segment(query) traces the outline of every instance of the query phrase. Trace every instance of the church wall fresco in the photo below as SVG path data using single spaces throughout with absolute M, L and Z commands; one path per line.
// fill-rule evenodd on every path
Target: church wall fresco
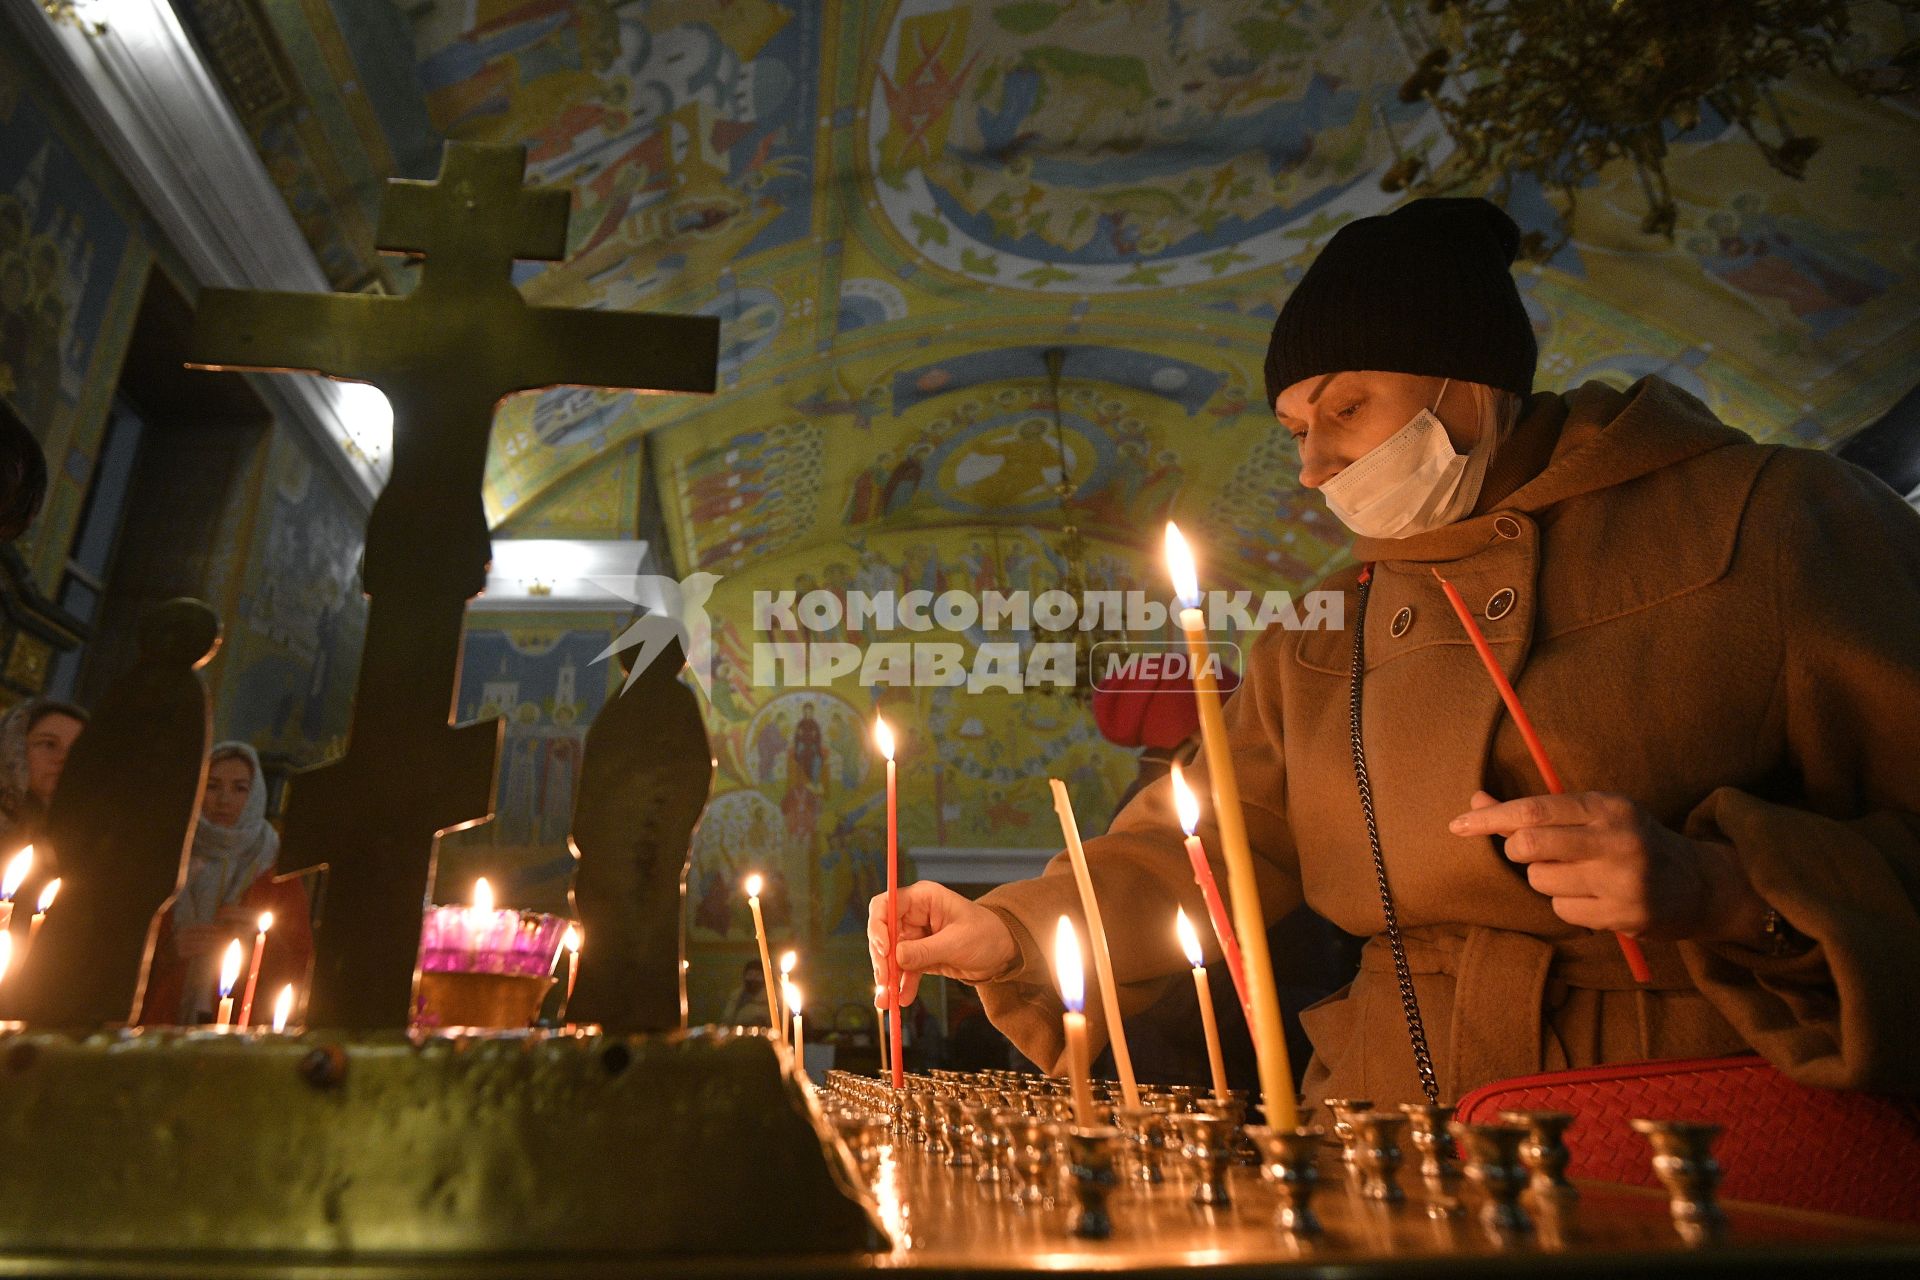
M 272 436 L 251 539 L 236 555 L 240 590 L 228 617 L 215 690 L 216 735 L 250 741 L 262 754 L 286 765 L 307 766 L 342 751 L 350 722 L 368 606 L 359 586 L 359 562 L 364 541 L 364 516 L 343 489 L 331 468 L 313 456 L 310 442 L 279 429 Z
M 71 120 L 41 76 L 11 49 L 0 49 L 0 392 L 36 435 L 47 457 L 50 487 L 42 514 L 17 546 L 45 591 L 54 588 L 72 537 L 146 272 L 154 259 L 136 212 L 114 175 L 94 157 L 98 148 Z

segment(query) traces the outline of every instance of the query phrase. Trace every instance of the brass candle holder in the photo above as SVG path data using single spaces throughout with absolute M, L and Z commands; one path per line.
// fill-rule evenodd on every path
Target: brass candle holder
M 1009 1125 L 1009 1166 L 1013 1174 L 1013 1189 L 1009 1198 L 1017 1205 L 1027 1208 L 1051 1208 L 1055 1201 L 1055 1182 L 1057 1131 L 1057 1122 L 1023 1115 Z
M 1410 1143 L 1420 1155 L 1420 1175 L 1429 1183 L 1440 1187 L 1459 1176 L 1458 1154 L 1448 1127 L 1453 1120 L 1454 1107 L 1424 1103 L 1402 1103 L 1398 1109 L 1407 1117 Z
M 1107 1202 L 1117 1182 L 1115 1166 L 1120 1137 L 1119 1130 L 1110 1126 L 1088 1128 L 1072 1127 L 1066 1133 L 1070 1175 L 1075 1205 L 1068 1222 L 1070 1232 L 1077 1237 L 1087 1239 L 1107 1239 L 1114 1229 Z
M 1237 1128 L 1232 1120 L 1223 1116 L 1200 1114 L 1183 1114 L 1172 1118 L 1182 1141 L 1182 1151 L 1193 1167 L 1196 1178 L 1192 1199 L 1195 1204 L 1215 1208 L 1226 1208 L 1232 1203 L 1228 1180 L 1228 1173 L 1234 1150 Z
M 1480 1213 L 1481 1223 L 1497 1239 L 1527 1233 L 1533 1225 L 1518 1201 L 1528 1175 L 1519 1162 L 1519 1148 L 1527 1137 L 1527 1130 L 1518 1126 L 1494 1124 L 1471 1124 L 1455 1121 L 1449 1126 L 1464 1155 L 1466 1179 L 1476 1187 L 1483 1198 Z
M 1115 1113 L 1115 1119 L 1132 1155 L 1131 1167 L 1133 1179 L 1150 1186 L 1162 1183 L 1165 1178 L 1162 1166 L 1166 1143 L 1163 1125 L 1165 1113 L 1152 1105 L 1135 1108 L 1120 1107 Z
M 1575 1117 L 1567 1113 L 1543 1111 L 1502 1111 L 1498 1117 L 1504 1123 L 1525 1126 L 1529 1135 L 1520 1147 L 1520 1158 L 1530 1174 L 1529 1192 L 1543 1203 L 1566 1203 L 1578 1199 L 1578 1190 L 1566 1176 L 1570 1153 L 1563 1136 Z
M 1349 1121 L 1354 1132 L 1353 1161 L 1362 1176 L 1361 1192 L 1366 1198 L 1386 1203 L 1398 1203 L 1405 1199 L 1396 1177 L 1403 1158 L 1398 1138 L 1407 1121 L 1405 1115 L 1369 1110 L 1354 1113 Z
M 1342 1099 L 1328 1098 L 1322 1103 L 1331 1116 L 1333 1135 L 1342 1147 L 1343 1159 L 1349 1164 L 1353 1163 L 1355 1137 L 1352 1121 L 1353 1116 L 1373 1109 L 1373 1101 L 1364 1099 Z
M 1315 1126 L 1277 1132 L 1265 1126 L 1248 1127 L 1247 1133 L 1262 1154 L 1264 1170 L 1275 1191 L 1278 1203 L 1275 1224 L 1280 1230 L 1299 1239 L 1321 1235 L 1323 1227 L 1309 1205 L 1319 1177 L 1316 1160 L 1325 1131 Z
M 1671 1214 L 1677 1230 L 1690 1245 L 1715 1242 L 1725 1234 L 1725 1218 L 1714 1197 L 1722 1170 L 1710 1151 L 1722 1128 L 1715 1124 L 1645 1119 L 1633 1119 L 1632 1127 L 1647 1138 L 1653 1150 L 1652 1168 L 1669 1193 Z

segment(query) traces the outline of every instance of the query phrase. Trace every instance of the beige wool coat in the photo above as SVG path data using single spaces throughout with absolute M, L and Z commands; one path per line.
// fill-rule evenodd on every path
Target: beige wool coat
M 1476 515 L 1415 538 L 1358 541 L 1356 558 L 1377 564 L 1367 620 L 1363 727 L 1381 840 L 1443 1100 L 1502 1077 L 1610 1062 L 1758 1051 L 1805 1084 L 1920 1093 L 1920 914 L 1920 516 L 1869 474 L 1820 452 L 1754 443 L 1679 389 L 1650 377 L 1624 393 L 1595 382 L 1566 395 L 1537 395 L 1492 465 Z M 1355 981 L 1302 1014 L 1315 1048 L 1304 1096 L 1365 1096 L 1383 1104 L 1420 1098 L 1355 783 L 1348 724 L 1352 631 L 1268 631 L 1252 643 L 1226 715 L 1267 920 L 1303 901 L 1347 932 L 1369 937 Z M 1546 790 L 1431 571 L 1436 565 L 1460 588 L 1510 675 L 1568 789 L 1623 792 L 1675 831 L 1733 845 L 1754 888 L 1816 946 L 1788 960 L 1733 945 L 1645 942 L 1655 981 L 1636 988 L 1612 937 L 1567 926 L 1489 839 L 1454 837 L 1447 826 L 1480 787 L 1505 800 Z M 1124 1012 L 1143 1010 L 1184 967 L 1171 929 L 1175 905 L 1205 920 L 1164 779 L 1140 793 L 1086 850 L 1109 934 Z M 989 1017 L 1040 1065 L 1062 1070 L 1061 1010 L 1045 954 L 1060 913 L 1084 922 L 1064 854 L 1037 878 L 996 888 L 982 900 L 1009 922 L 1021 951 L 1015 967 L 980 989 Z M 1320 584 L 1345 593 L 1352 624 L 1357 565 Z M 1224 892 L 1228 883 L 1209 816 L 1200 828 Z M 1090 989 L 1094 1035 L 1107 1034 Z M 1192 782 L 1206 796 L 1204 754 Z

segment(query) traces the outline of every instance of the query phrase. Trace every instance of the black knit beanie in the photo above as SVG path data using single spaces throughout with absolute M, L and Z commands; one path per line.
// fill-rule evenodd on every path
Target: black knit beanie
M 1359 219 L 1341 228 L 1322 250 L 1282 308 L 1273 328 L 1265 363 L 1267 403 L 1270 410 L 1280 392 L 1302 379 L 1339 371 L 1382 370 L 1476 382 L 1524 396 L 1530 393 L 1537 356 L 1535 335 L 1509 270 L 1519 244 L 1518 226 L 1499 206 L 1477 198 L 1419 198 L 1385 215 Z

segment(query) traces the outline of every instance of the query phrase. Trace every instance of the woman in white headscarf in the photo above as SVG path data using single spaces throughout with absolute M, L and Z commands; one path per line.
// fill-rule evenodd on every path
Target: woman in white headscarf
M 71 748 L 84 729 L 88 714 L 78 706 L 54 699 L 35 698 L 10 709 L 0 721 L 0 855 L 8 854 L 37 837 Z
M 298 879 L 275 880 L 280 837 L 266 818 L 266 787 L 257 752 L 245 742 L 222 742 L 212 752 L 186 880 L 164 920 L 150 970 L 141 1022 L 195 1024 L 210 1016 L 217 998 L 218 969 L 230 941 L 240 939 L 244 950 L 252 945 L 262 912 L 272 912 L 273 920 L 262 965 L 255 1019 L 264 1021 L 272 995 L 284 982 L 303 983 L 312 950 L 308 893 Z

